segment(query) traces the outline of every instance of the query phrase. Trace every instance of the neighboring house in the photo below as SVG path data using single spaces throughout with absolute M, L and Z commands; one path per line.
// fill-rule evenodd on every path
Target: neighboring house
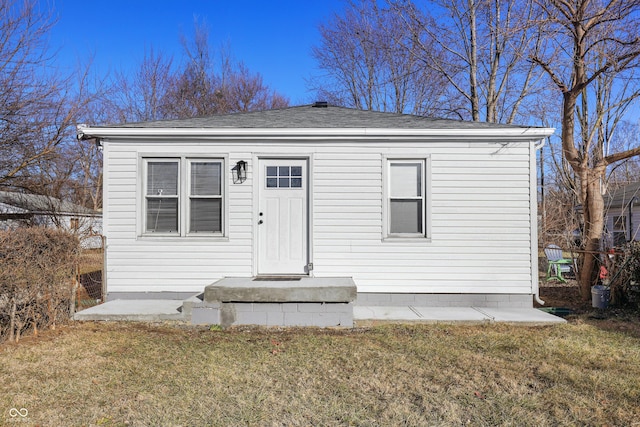
M 104 228 L 107 239 L 106 271 L 108 299 L 158 296 L 184 298 L 203 291 L 206 286 L 223 278 L 259 278 L 252 285 L 253 295 L 228 296 L 229 301 L 267 302 L 270 290 L 278 289 L 278 280 L 312 277 L 325 284 L 333 277 L 347 278 L 357 287 L 357 305 L 531 307 L 538 290 L 538 261 L 536 189 L 536 150 L 553 129 L 437 119 L 406 115 L 356 110 L 318 104 L 267 111 L 112 126 L 78 126 L 79 138 L 98 140 L 104 147 Z
M 618 246 L 630 241 L 640 240 L 640 182 L 636 182 L 617 189 L 612 192 L 605 195 L 605 231 L 603 241 L 606 248 Z
M 64 229 L 78 234 L 84 247 L 101 247 L 102 220 L 102 214 L 78 205 L 49 196 L 16 192 L 0 191 L 0 228 L 4 230 L 26 225 L 33 225 Z

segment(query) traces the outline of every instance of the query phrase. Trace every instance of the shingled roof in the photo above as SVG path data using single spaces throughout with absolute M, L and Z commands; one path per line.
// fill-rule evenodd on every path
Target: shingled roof
M 308 128 L 388 128 L 411 129 L 492 129 L 503 128 L 507 129 L 530 128 L 529 126 L 520 126 L 481 122 L 474 122 L 434 118 L 413 115 L 371 111 L 328 105 L 324 102 L 307 105 L 254 112 L 244 112 L 176 120 L 167 120 L 131 123 L 107 126 L 111 128 L 241 128 L 252 129 L 263 128 L 267 129 Z
M 76 204 L 53 197 L 44 195 L 30 194 L 16 192 L 0 191 L 0 213 L 9 213 L 3 210 L 13 211 L 22 213 L 41 214 L 47 214 L 54 213 L 62 215 L 67 215 L 90 216 L 99 215 L 99 213 Z

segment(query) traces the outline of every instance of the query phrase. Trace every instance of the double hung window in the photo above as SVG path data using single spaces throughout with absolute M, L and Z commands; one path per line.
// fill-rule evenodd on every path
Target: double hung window
M 427 222 L 426 215 L 426 180 L 425 176 L 426 160 L 403 159 L 393 160 L 389 159 L 387 163 L 387 236 L 406 237 L 426 237 Z
M 144 162 L 145 169 L 143 234 L 151 234 L 155 233 L 181 236 L 200 233 L 222 234 L 223 226 L 223 159 L 156 158 L 146 158 Z

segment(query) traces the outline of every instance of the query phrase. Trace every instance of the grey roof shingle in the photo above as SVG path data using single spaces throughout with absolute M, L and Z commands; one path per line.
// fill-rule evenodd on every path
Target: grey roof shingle
M 412 115 L 361 110 L 330 105 L 326 107 L 314 107 L 315 104 L 254 112 L 245 112 L 176 120 L 166 120 L 123 124 L 105 127 L 118 128 L 249 128 L 337 128 L 432 129 L 525 129 L 531 126 L 522 126 L 480 122 L 474 122 L 434 118 Z

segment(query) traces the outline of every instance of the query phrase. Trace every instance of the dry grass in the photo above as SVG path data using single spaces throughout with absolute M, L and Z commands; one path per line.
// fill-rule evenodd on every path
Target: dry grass
M 419 325 L 347 330 L 305 330 L 239 329 L 226 332 L 172 325 L 93 323 L 77 324 L 0 348 L 0 425 L 20 420 L 32 425 L 62 426 L 83 425 L 123 426 L 276 425 L 599 425 L 632 425 L 640 420 L 640 339 L 639 328 L 629 329 L 628 324 L 576 322 L 562 326 L 532 328 L 503 325 L 469 326 Z M 11 408 L 29 410 L 26 418 L 17 415 Z

